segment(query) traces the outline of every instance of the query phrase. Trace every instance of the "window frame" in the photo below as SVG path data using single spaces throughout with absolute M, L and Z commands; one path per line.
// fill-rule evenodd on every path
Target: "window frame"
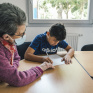
M 33 19 L 33 0 L 26 0 L 29 2 L 27 3 L 28 7 L 27 10 L 28 8 L 28 26 L 32 26 L 33 28 L 33 26 L 37 27 L 35 26 L 40 27 L 41 26 L 46 27 L 51 25 L 55 23 L 63 23 L 64 25 L 70 27 L 68 26 L 73 27 L 84 27 L 82 26 L 86 27 L 93 26 L 93 9 L 92 11 L 93 7 L 93 0 L 90 0 L 89 5 L 89 15 L 88 20 L 57 20 L 59 19 L 54 20 L 40 19 Z

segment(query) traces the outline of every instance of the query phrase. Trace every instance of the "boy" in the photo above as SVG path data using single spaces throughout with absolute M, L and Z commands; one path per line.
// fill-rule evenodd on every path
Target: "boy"
M 64 40 L 66 37 L 66 30 L 64 26 L 65 25 L 63 25 L 59 23 L 55 24 L 49 29 L 49 32 L 45 32 L 44 34 L 37 35 L 28 48 L 25 54 L 25 59 L 33 61 L 43 62 L 46 61 L 52 63 L 53 63 L 51 59 L 48 58 L 50 57 L 45 58 L 37 55 L 44 54 L 46 54 L 46 52 L 50 54 L 54 54 L 57 53 L 57 48 L 59 47 L 64 48 L 67 52 L 67 53 L 62 60 L 62 61 L 64 60 L 66 64 L 70 64 L 71 62 L 71 58 L 74 54 L 74 52 L 73 48 L 70 48 L 72 47 L 68 45 Z

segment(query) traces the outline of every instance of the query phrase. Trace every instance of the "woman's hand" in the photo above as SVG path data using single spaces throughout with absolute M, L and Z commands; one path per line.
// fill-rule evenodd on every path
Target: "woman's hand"
M 53 64 L 47 62 L 43 62 L 45 63 L 42 63 L 39 67 L 44 71 L 48 69 L 49 68 L 55 68 L 53 65 Z

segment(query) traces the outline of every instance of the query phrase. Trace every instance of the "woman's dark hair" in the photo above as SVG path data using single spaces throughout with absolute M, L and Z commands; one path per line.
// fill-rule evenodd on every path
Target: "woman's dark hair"
M 55 38 L 59 41 L 64 40 L 66 37 L 66 30 L 64 26 L 65 25 L 59 24 L 61 23 L 57 23 L 52 26 L 51 27 L 49 30 L 50 34 L 50 36 L 56 37 Z
M 13 5 L 9 3 L 2 3 L 4 4 L 0 4 L 0 36 L 1 38 L 4 34 L 8 34 L 12 36 L 16 33 L 17 29 L 18 26 L 23 25 L 26 21 L 26 16 L 23 10 L 22 10 L 16 6 Z

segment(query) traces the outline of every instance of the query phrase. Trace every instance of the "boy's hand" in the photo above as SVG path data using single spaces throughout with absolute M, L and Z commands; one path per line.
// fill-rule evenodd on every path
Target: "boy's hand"
M 48 56 L 47 58 L 43 58 L 43 62 L 47 62 L 53 64 L 53 62 Z
M 39 67 L 44 71 L 48 69 L 49 68 L 55 68 L 53 65 L 53 64 L 47 62 L 43 62 L 45 63 L 42 63 Z
M 65 64 L 69 64 L 72 63 L 71 57 L 68 55 L 66 55 L 66 57 L 65 55 L 61 61 L 65 61 Z

